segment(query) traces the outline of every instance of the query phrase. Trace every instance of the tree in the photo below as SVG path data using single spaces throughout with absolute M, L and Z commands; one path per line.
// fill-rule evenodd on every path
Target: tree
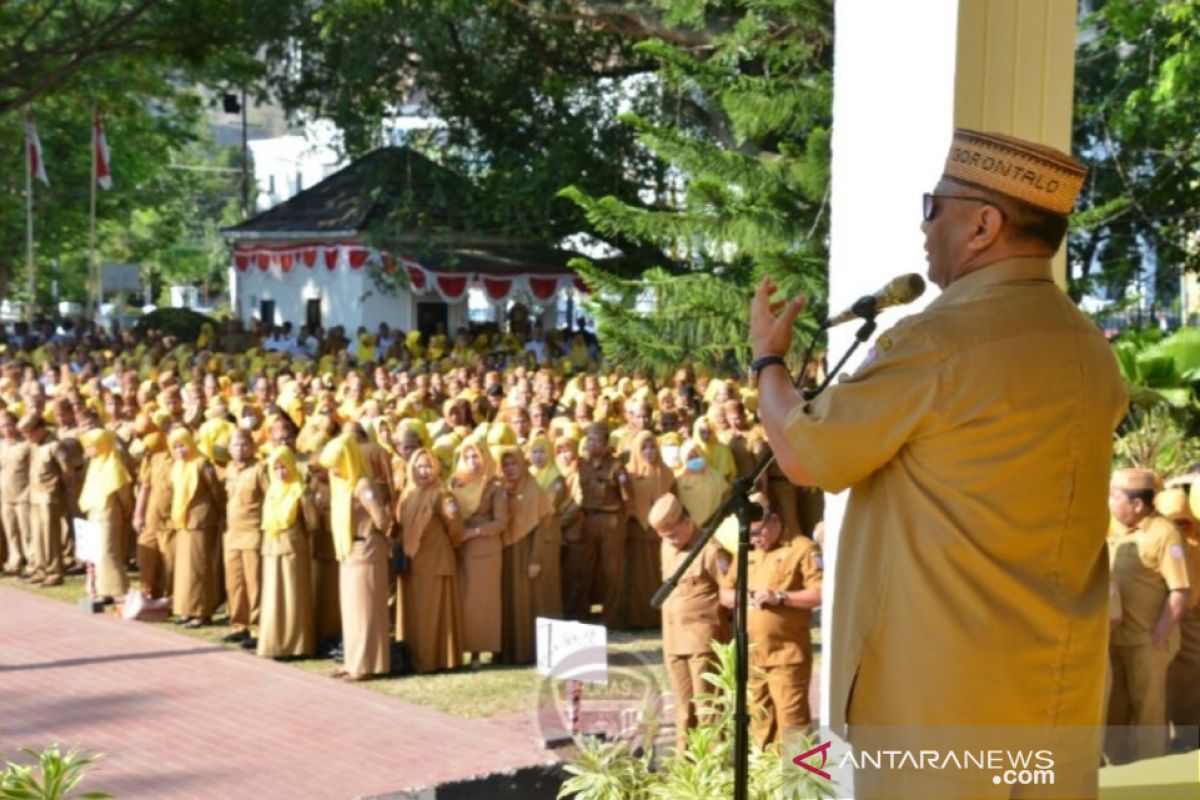
M 1193 126 L 1200 112 L 1200 4 L 1195 0 L 1166 0 L 1154 4 L 1130 0 L 1095 0 L 1082 6 L 1077 60 L 1074 145 L 1092 167 L 1080 198 L 1070 240 L 1071 293 L 1077 298 L 1092 291 L 1119 298 L 1132 283 L 1142 283 L 1145 264 L 1156 264 L 1156 276 L 1151 283 L 1157 296 L 1174 296 L 1181 271 L 1200 268 L 1200 251 L 1194 238 L 1200 205 L 1200 183 L 1195 180 L 1200 148 Z
M 672 166 L 672 179 L 646 208 L 614 196 L 598 197 L 576 185 L 563 194 L 578 203 L 603 236 L 651 243 L 660 250 L 665 268 L 646 273 L 644 280 L 626 280 L 594 265 L 579 265 L 592 289 L 605 354 L 619 363 L 660 371 L 691 360 L 730 373 L 749 361 L 748 300 L 761 275 L 769 273 L 788 295 L 824 296 L 831 111 L 832 4 L 805 0 L 739 0 L 730 4 L 696 0 L 669 4 L 665 21 L 692 29 L 707 29 L 712 11 L 738 12 L 732 26 L 711 36 L 711 45 L 697 52 L 661 39 L 642 43 L 636 50 L 657 60 L 664 104 L 680 109 L 674 121 L 653 122 L 630 112 L 622 116 L 646 147 Z M 646 312 L 633 300 L 639 296 L 653 307 Z
M 472 176 L 487 199 L 474 217 L 475 232 L 498 238 L 524 238 L 553 243 L 588 226 L 579 208 L 556 194 L 570 182 L 635 203 L 640 189 L 662 181 L 661 165 L 637 143 L 634 132 L 615 118 L 620 103 L 650 114 L 658 96 L 637 91 L 630 78 L 653 71 L 653 62 L 633 50 L 633 42 L 575 14 L 575 3 L 553 2 L 530 6 L 506 0 L 437 0 L 389 2 L 334 1 L 298 4 L 282 28 L 287 34 L 267 49 L 276 89 L 287 106 L 332 119 L 344 132 L 347 151 L 356 156 L 386 141 L 382 122 L 409 101 L 430 105 L 447 126 L 428 141 L 413 143 L 444 164 Z

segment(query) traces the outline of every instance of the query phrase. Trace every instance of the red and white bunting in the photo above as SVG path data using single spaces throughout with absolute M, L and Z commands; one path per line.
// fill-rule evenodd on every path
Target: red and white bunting
M 586 285 L 574 274 L 539 274 L 491 275 L 484 273 L 441 272 L 428 269 L 416 262 L 403 256 L 395 256 L 355 242 L 264 246 L 243 245 L 235 248 L 232 265 L 239 272 L 248 272 L 252 266 L 265 273 L 270 272 L 281 277 L 301 266 L 308 270 L 318 269 L 323 265 L 326 271 L 358 271 L 369 265 L 379 266 L 390 274 L 403 268 L 413 295 L 435 292 L 448 304 L 462 301 L 471 287 L 480 287 L 490 302 L 497 303 L 507 302 L 516 292 L 527 292 L 537 304 L 551 303 L 559 292 L 573 288 L 584 293 L 588 291 Z
M 41 144 L 37 132 L 33 116 L 30 114 L 26 116 L 25 129 L 27 154 L 29 161 L 30 175 L 35 179 L 39 180 L 48 186 L 49 184 Z
M 93 139 L 95 174 L 94 178 L 98 186 L 107 190 L 113 186 L 111 172 L 110 155 L 98 107 L 94 112 L 93 129 Z

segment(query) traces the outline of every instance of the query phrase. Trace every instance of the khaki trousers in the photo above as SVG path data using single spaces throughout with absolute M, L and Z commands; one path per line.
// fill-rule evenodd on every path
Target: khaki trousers
M 587 526 L 582 520 L 571 530 L 564 530 L 562 569 L 564 612 L 567 619 L 582 620 L 586 618 L 590 610 L 592 590 L 597 569 L 598 545 L 596 528 Z
M 29 563 L 32 549 L 29 539 L 30 527 L 30 506 L 27 500 L 23 502 L 14 502 L 4 501 L 0 507 L 7 547 L 7 560 L 5 567 L 10 570 L 15 570 Z
M 1200 605 L 1186 611 L 1180 622 L 1181 636 L 1181 647 L 1168 667 L 1167 708 L 1169 719 L 1177 726 L 1200 727 Z M 1192 591 L 1200 591 L 1200 587 L 1193 587 Z
M 703 678 L 703 673 L 715 671 L 715 657 L 711 652 L 697 654 L 679 655 L 664 655 L 672 690 L 675 697 L 676 719 L 676 743 L 678 749 L 685 749 L 687 745 L 687 731 L 698 723 L 698 708 L 694 699 L 698 695 L 713 691 L 712 687 Z
M 585 536 L 593 538 L 596 543 L 595 584 L 602 603 L 602 623 L 610 630 L 617 630 L 621 624 L 621 615 L 624 598 L 624 579 L 626 527 L 616 513 L 585 514 L 583 521 Z
M 34 574 L 48 583 L 57 583 L 63 580 L 64 568 L 61 541 L 61 530 L 62 512 L 59 504 L 52 502 L 35 502 L 30 504 L 30 539 L 32 547 L 31 560 Z
M 226 549 L 224 556 L 226 593 L 230 625 L 236 630 L 248 630 L 259 623 L 261 591 L 262 559 L 260 552 L 255 549 Z
M 809 689 L 812 667 L 811 661 L 797 664 L 788 664 L 758 668 L 759 675 L 752 671 L 748 688 L 752 713 L 751 724 L 751 733 L 761 743 L 779 742 L 794 729 L 803 729 L 805 733 L 811 725 L 812 719 L 809 704 Z
M 1105 743 L 1105 752 L 1115 765 L 1165 755 L 1167 751 L 1166 679 L 1170 655 L 1168 651 L 1147 645 L 1110 645 L 1110 660 L 1112 680 L 1107 723 L 1109 727 Z

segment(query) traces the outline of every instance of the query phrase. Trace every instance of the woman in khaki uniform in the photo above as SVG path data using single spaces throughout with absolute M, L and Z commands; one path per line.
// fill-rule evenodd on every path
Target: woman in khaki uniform
M 681 448 L 680 452 L 683 469 L 676 477 L 677 493 L 689 515 L 698 525 L 703 526 L 720 505 L 728 490 L 729 484 L 721 474 L 708 462 L 703 449 L 696 440 L 688 440 Z
M 128 579 L 125 571 L 127 532 L 132 506 L 132 479 L 116 448 L 117 438 L 111 431 L 98 428 L 82 433 L 81 442 L 89 460 L 78 504 L 89 521 L 98 526 L 100 539 L 100 556 L 95 566 L 96 593 L 102 598 L 122 596 L 128 591 Z
M 257 652 L 259 656 L 277 658 L 311 656 L 315 651 L 316 642 L 310 533 L 318 524 L 315 506 L 306 495 L 294 454 L 287 447 L 277 447 L 272 452 L 266 468 L 271 479 L 263 502 L 262 587 Z
M 562 484 L 555 496 L 555 510 L 561 532 L 562 545 L 560 563 L 563 616 L 570 619 L 582 619 L 588 612 L 586 600 L 569 601 L 573 597 L 581 597 L 576 587 L 584 582 L 581 573 L 588 565 L 581 564 L 575 556 L 582 542 L 582 514 L 579 504 L 580 497 L 578 463 L 579 441 L 577 430 L 562 433 L 554 442 L 554 452 L 555 464 L 561 476 Z
M 449 484 L 464 522 L 464 541 L 459 551 L 459 587 L 464 621 L 463 644 L 465 651 L 473 656 L 472 668 L 479 669 L 482 652 L 497 653 L 501 650 L 501 596 L 502 536 L 508 525 L 508 498 L 495 473 L 495 466 L 484 440 L 479 437 L 470 437 L 460 446 L 457 472 Z
M 318 464 L 311 462 L 307 465 L 308 473 L 307 484 L 317 516 L 315 527 L 310 531 L 313 563 L 312 571 L 315 618 L 315 632 L 319 650 L 324 652 L 334 647 L 340 639 L 342 630 L 340 605 L 339 566 L 330 524 L 331 505 L 328 473 Z
M 330 519 L 335 551 L 340 563 L 339 581 L 344 657 L 343 667 L 333 674 L 349 681 L 358 681 L 389 674 L 390 670 L 390 643 L 388 633 L 388 543 L 384 534 L 391 522 L 378 488 L 369 477 L 369 469 L 353 436 L 344 433 L 331 440 L 321 451 L 320 462 L 330 473 Z
M 209 623 L 218 601 L 218 579 L 217 560 L 219 547 L 218 526 L 223 500 L 222 488 L 213 468 L 198 451 L 191 434 L 185 427 L 173 428 L 168 438 L 168 445 L 174 459 L 171 471 L 172 494 L 171 521 L 176 531 L 177 560 L 174 578 L 173 612 L 189 628 L 197 628 Z
M 539 552 L 540 575 L 534 582 L 534 616 L 559 619 L 563 617 L 562 576 L 561 567 L 563 544 L 563 536 L 560 511 L 568 493 L 566 482 L 554 462 L 552 446 L 544 434 L 535 434 L 527 446 L 531 473 L 550 501 L 550 515 L 543 518 Z
M 405 491 L 400 498 L 398 517 L 404 551 L 409 560 L 408 570 L 399 578 L 403 601 L 398 608 L 396 638 L 408 644 L 418 674 L 460 668 L 463 658 L 462 621 L 455 550 L 462 544 L 463 528 L 457 505 L 453 497 L 440 483 L 440 464 L 429 449 L 420 449 L 409 459 Z
M 509 524 L 502 536 L 502 637 L 501 658 L 507 664 L 528 664 L 533 662 L 535 654 L 535 618 L 537 613 L 534 602 L 535 587 L 542 578 L 542 563 L 551 556 L 547 544 L 558 546 L 557 542 L 549 541 L 542 521 L 553 516 L 553 501 L 531 474 L 520 447 L 510 445 L 500 448 L 501 478 L 508 496 Z
M 171 522 L 172 488 L 171 477 L 172 457 L 167 448 L 167 438 L 154 423 L 145 419 L 140 421 L 139 430 L 143 447 L 143 455 L 139 468 L 137 501 L 133 518 L 133 525 L 138 534 L 137 545 L 137 561 L 142 592 L 153 599 L 170 596 L 173 586 L 176 546 L 176 532 Z
M 624 625 L 630 629 L 658 628 L 661 624 L 661 612 L 650 605 L 651 598 L 661 583 L 661 538 L 649 525 L 649 510 L 658 498 L 675 490 L 675 479 L 671 470 L 662 462 L 656 438 L 651 431 L 642 431 L 635 436 L 630 445 L 630 459 L 627 469 L 630 482 L 630 515 L 627 521 L 626 560 L 626 591 L 624 611 Z

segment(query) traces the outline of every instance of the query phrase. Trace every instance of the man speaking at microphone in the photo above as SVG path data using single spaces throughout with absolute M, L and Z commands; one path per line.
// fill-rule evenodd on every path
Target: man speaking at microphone
M 1023 747 L 1000 731 L 1038 731 L 1039 747 L 1058 737 L 1073 744 L 1056 755 L 1053 797 L 1095 796 L 1107 649 L 1107 497 L 1113 433 L 1128 403 L 1114 355 L 1096 327 L 1053 282 L 1050 260 L 1061 244 L 1087 167 L 1057 150 L 1016 138 L 957 129 L 940 182 L 922 200 L 929 279 L 943 290 L 929 306 L 878 337 L 873 357 L 853 375 L 807 402 L 793 388 L 780 358 L 790 350 L 793 323 L 805 300 L 771 301 L 776 286 L 764 279 L 752 300 L 750 333 L 759 383 L 760 413 L 771 447 L 789 480 L 835 492 L 851 489 L 838 546 L 830 666 L 830 727 L 848 726 L 851 743 L 890 744 L 881 726 L 908 726 L 927 745 Z M 855 773 L 856 797 L 1022 797 L 987 773 L 931 769 L 894 772 L 861 769 Z

